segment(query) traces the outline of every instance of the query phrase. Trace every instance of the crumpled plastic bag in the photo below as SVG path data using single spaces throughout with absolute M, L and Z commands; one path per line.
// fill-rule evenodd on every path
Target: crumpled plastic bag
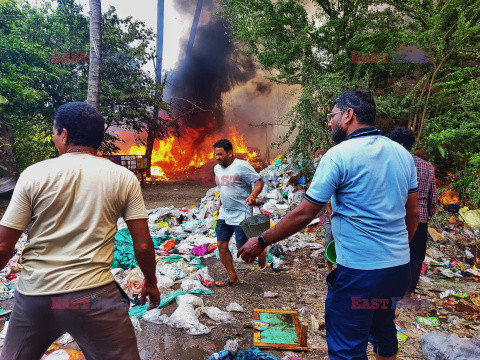
M 182 279 L 188 276 L 188 274 L 177 266 L 175 264 L 169 263 L 170 264 L 165 264 L 160 266 L 159 268 L 157 265 L 157 272 L 158 272 L 163 275 L 167 276 L 175 280 L 177 280 Z
M 187 330 L 187 334 L 192 335 L 199 335 L 208 333 L 212 330 L 205 325 L 200 323 L 195 313 L 194 306 L 198 306 L 203 307 L 203 300 L 196 296 L 188 294 L 179 296 L 176 300 L 178 304 L 177 308 L 168 320 L 167 324 L 179 328 L 183 328 Z
M 244 312 L 244 310 L 242 306 L 237 303 L 233 302 L 232 301 L 226 308 L 227 311 L 232 312 Z
M 237 320 L 236 319 L 226 312 L 219 309 L 220 308 L 214 307 L 201 307 L 195 310 L 197 316 L 198 316 L 202 313 L 206 314 L 209 317 L 213 320 L 218 323 L 229 323 L 234 322 Z
M 156 308 L 146 312 L 143 316 L 142 319 L 148 322 L 158 324 L 164 324 L 167 320 L 168 322 L 168 316 L 164 315 L 161 314 L 161 309 L 157 308 Z
M 157 287 L 160 289 L 167 289 L 171 288 L 174 284 L 174 280 L 171 278 L 167 276 L 163 275 L 159 274 L 161 275 L 157 275 Z
M 187 273 L 187 274 L 192 273 L 197 271 L 198 269 L 197 267 L 193 266 L 188 263 L 184 261 L 180 261 L 176 263 L 176 265 L 177 267 Z
M 175 243 L 176 239 L 174 238 L 172 238 L 162 243 L 159 250 L 162 251 L 168 252 L 169 251 L 175 247 Z
M 204 291 L 208 291 L 208 289 L 204 286 L 202 284 L 199 280 L 193 279 L 186 279 L 182 281 L 181 285 L 181 289 L 184 291 L 188 292 L 192 292 L 196 290 L 200 289 Z
M 209 275 L 208 271 L 208 267 L 205 267 L 205 268 L 198 270 L 196 274 L 195 275 L 196 279 L 200 281 L 204 286 L 209 287 L 213 287 L 215 284 L 214 279 Z
M 423 355 L 427 360 L 476 360 L 480 358 L 480 334 L 470 340 L 462 339 L 455 334 L 445 335 L 447 334 L 431 333 L 426 333 L 421 340 L 421 344 Z

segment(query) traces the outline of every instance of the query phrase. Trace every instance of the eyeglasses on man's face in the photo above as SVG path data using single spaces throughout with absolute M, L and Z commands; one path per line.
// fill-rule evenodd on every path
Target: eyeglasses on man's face
M 337 111 L 335 112 L 329 113 L 325 116 L 327 116 L 327 122 L 330 124 L 332 122 L 333 118 L 335 115 L 335 114 L 339 113 L 343 113 L 345 111 Z

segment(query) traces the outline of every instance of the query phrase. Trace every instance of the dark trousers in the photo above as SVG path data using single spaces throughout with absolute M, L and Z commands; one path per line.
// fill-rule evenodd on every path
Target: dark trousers
M 62 294 L 37 296 L 23 295 L 17 291 L 15 295 L 15 302 L 4 345 L 0 360 L 39 360 L 51 344 L 60 336 L 67 332 L 74 338 L 87 360 L 116 360 L 121 359 L 140 360 L 133 326 L 128 315 L 128 307 L 129 303 L 124 294 L 114 282 L 106 285 L 91 289 Z
M 425 258 L 427 241 L 427 233 L 428 227 L 427 223 L 419 223 L 416 232 L 409 245 L 410 247 L 410 270 L 411 276 L 409 290 L 410 293 L 414 293 L 419 279 L 423 262 Z

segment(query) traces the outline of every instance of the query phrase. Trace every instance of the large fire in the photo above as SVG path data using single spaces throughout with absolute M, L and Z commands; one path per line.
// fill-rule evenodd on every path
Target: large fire
M 196 130 L 192 128 L 187 128 L 183 135 L 185 139 L 178 139 L 173 136 L 160 141 L 156 141 L 152 154 L 152 160 L 151 173 L 155 180 L 165 181 L 174 176 L 184 175 L 203 166 L 214 157 L 212 145 L 218 140 L 224 137 L 231 141 L 236 155 L 248 161 L 255 167 L 260 167 L 261 163 L 259 155 L 256 151 L 249 151 L 248 147 L 243 135 L 239 134 L 235 127 L 231 126 L 230 133 L 226 136 L 218 135 L 205 137 L 200 135 L 201 130 Z M 145 155 L 146 150 L 145 146 L 127 146 L 120 150 L 122 154 L 131 155 Z

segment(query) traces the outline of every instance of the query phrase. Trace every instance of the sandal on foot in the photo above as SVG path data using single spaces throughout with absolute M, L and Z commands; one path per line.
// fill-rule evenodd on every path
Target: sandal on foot
M 235 282 L 235 283 L 227 279 L 223 279 L 219 281 L 214 282 L 216 283 L 214 284 L 219 287 L 224 287 L 233 285 L 237 285 L 238 283 L 239 282 Z

